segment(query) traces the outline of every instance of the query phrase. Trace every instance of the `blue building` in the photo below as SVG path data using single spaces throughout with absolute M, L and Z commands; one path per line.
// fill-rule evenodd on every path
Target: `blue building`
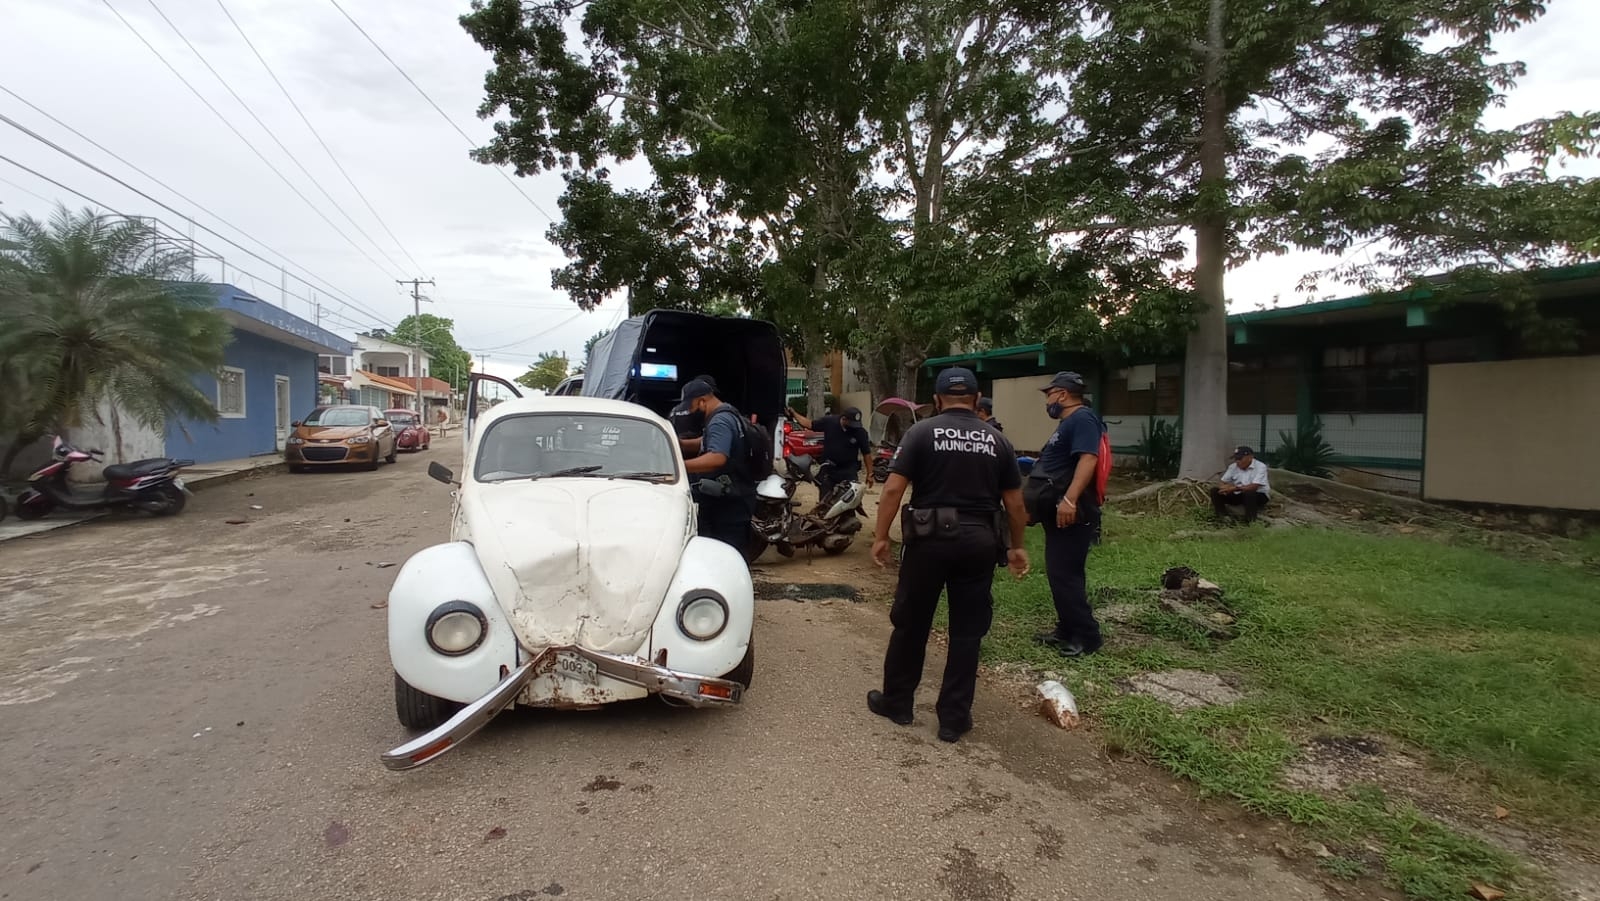
M 165 431 L 164 454 L 204 463 L 281 452 L 293 422 L 307 415 L 318 403 L 318 355 L 349 356 L 353 349 L 353 343 L 230 284 L 214 284 L 217 307 L 233 329 L 233 338 L 225 352 L 225 365 L 219 374 L 196 373 L 191 382 L 211 399 L 220 414 L 217 422 L 168 421 Z

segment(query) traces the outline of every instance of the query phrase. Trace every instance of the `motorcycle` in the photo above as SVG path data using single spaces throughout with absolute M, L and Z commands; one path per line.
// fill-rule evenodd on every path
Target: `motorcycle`
M 85 510 L 114 507 L 127 507 L 160 516 L 175 515 L 185 507 L 188 490 L 177 473 L 184 467 L 195 465 L 194 461 L 168 458 L 150 458 L 129 463 L 106 466 L 101 472 L 106 484 L 99 490 L 74 488 L 67 479 L 72 464 L 102 460 L 104 452 L 97 449 L 85 451 L 73 447 L 57 437 L 53 446 L 53 461 L 29 476 L 29 487 L 14 501 L 15 513 L 21 519 L 33 520 L 42 517 L 58 507 L 73 510 Z
M 873 460 L 872 477 L 874 481 L 881 484 L 887 482 L 890 472 L 890 467 L 897 449 L 897 443 L 885 441 L 880 444 L 874 454 Z
M 784 557 L 793 557 L 799 548 L 817 546 L 830 556 L 843 553 L 849 546 L 867 514 L 862 507 L 865 486 L 853 481 L 842 481 L 832 484 L 809 513 L 799 513 L 793 495 L 799 482 L 828 484 L 826 475 L 832 464 L 825 462 L 817 473 L 812 471 L 813 461 L 808 455 L 785 457 L 786 475 L 774 473 L 757 486 L 757 509 L 752 519 L 750 544 L 746 549 L 746 559 L 753 562 L 771 545 Z

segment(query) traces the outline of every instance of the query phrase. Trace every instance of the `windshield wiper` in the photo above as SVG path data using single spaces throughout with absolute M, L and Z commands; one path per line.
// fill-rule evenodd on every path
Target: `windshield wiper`
M 603 465 L 588 465 L 554 471 L 549 473 L 536 473 L 525 477 L 531 480 L 589 474 L 602 469 Z
M 673 473 L 655 472 L 624 472 L 610 474 L 606 476 L 609 479 L 628 479 L 650 481 L 657 481 L 666 480 L 674 478 Z

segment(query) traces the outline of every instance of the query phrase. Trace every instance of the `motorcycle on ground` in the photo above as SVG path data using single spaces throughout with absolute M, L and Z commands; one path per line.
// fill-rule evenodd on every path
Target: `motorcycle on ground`
M 807 547 L 819 547 L 829 556 L 843 553 L 860 530 L 866 514 L 862 507 L 865 492 L 862 484 L 848 480 L 834 483 L 820 495 L 817 505 L 808 513 L 797 512 L 802 503 L 792 499 L 799 482 L 824 485 L 830 482 L 826 475 L 832 464 L 824 462 L 819 470 L 813 471 L 813 460 L 808 455 L 785 457 L 786 474 L 774 473 L 757 486 L 757 508 L 752 521 L 752 532 L 745 558 L 753 562 L 770 546 L 786 557 L 793 557 L 797 550 Z
M 101 460 L 104 452 L 96 449 L 84 451 L 73 447 L 57 437 L 54 442 L 52 462 L 30 475 L 28 488 L 14 502 L 16 516 L 22 519 L 38 519 L 55 509 L 86 510 L 115 507 L 126 507 L 160 516 L 177 514 L 184 508 L 188 491 L 178 473 L 184 467 L 193 465 L 195 461 L 166 458 L 153 458 L 107 466 L 102 471 L 105 485 L 94 488 L 74 488 L 67 476 L 73 464 Z

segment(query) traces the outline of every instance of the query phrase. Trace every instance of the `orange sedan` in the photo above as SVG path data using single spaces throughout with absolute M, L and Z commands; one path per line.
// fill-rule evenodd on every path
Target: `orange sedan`
M 394 430 L 376 407 L 363 405 L 320 406 L 304 419 L 293 423 L 293 430 L 286 442 L 285 459 L 291 472 L 304 472 L 308 467 L 353 464 L 363 465 L 369 471 L 377 469 L 380 461 L 394 463 L 397 458 L 397 440 Z

